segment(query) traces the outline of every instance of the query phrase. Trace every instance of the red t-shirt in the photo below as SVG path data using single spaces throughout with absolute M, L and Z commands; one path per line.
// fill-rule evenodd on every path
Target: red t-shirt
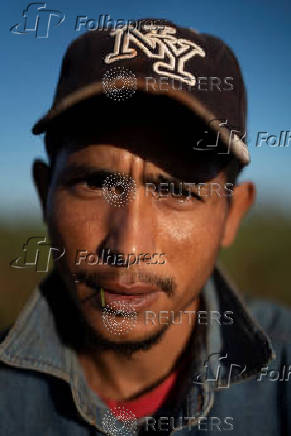
M 104 398 L 102 399 L 108 406 L 116 417 L 120 419 L 120 410 L 125 409 L 131 413 L 136 419 L 146 416 L 152 416 L 166 400 L 174 386 L 177 379 L 178 371 L 174 371 L 167 378 L 152 390 L 148 392 L 133 400 L 127 401 L 117 401 Z

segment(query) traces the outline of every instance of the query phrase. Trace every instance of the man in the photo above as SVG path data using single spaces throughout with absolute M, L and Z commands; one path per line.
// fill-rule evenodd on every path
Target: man
M 1 435 L 74 435 L 109 434 L 114 435 L 143 434 L 214 434 L 231 431 L 236 435 L 286 435 L 291 432 L 290 415 L 290 324 L 288 311 L 265 303 L 250 302 L 247 308 L 215 265 L 219 251 L 232 243 L 242 219 L 254 201 L 255 187 L 251 182 L 237 183 L 238 174 L 250 159 L 245 143 L 246 97 L 242 78 L 237 61 L 230 49 L 219 39 L 179 27 L 165 20 L 144 20 L 138 30 L 132 27 L 86 33 L 72 43 L 65 55 L 52 108 L 32 129 L 35 134 L 44 133 L 49 162 L 34 161 L 33 172 L 51 242 L 57 253 L 53 270 L 33 294 L 13 326 L 3 336 L 0 351 Z

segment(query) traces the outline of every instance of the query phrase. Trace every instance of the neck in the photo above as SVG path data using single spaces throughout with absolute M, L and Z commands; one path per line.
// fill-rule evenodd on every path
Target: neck
M 100 352 L 78 353 L 78 359 L 84 371 L 88 383 L 92 390 L 103 397 L 113 400 L 124 400 L 136 396 L 165 377 L 170 374 L 178 360 L 182 356 L 194 327 L 195 319 L 190 323 L 189 318 L 184 313 L 180 324 L 171 324 L 158 342 L 149 349 L 137 351 L 130 355 L 123 355 L 112 350 L 104 350 Z M 196 299 L 185 310 L 197 312 L 199 301 Z

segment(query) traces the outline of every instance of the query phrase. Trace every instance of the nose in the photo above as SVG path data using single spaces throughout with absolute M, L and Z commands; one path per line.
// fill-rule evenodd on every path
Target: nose
M 158 233 L 157 230 L 157 225 L 152 204 L 149 198 L 145 196 L 144 185 L 136 185 L 135 192 L 133 196 L 117 207 L 112 204 L 108 209 L 108 214 L 106 218 L 107 222 L 107 233 L 103 242 L 103 247 L 108 248 L 113 252 L 120 253 L 127 255 L 131 253 L 136 255 L 150 253 L 148 254 L 158 253 L 157 240 Z

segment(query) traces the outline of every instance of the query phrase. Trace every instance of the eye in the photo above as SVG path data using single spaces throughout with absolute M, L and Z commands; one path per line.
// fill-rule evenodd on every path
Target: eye
M 181 194 L 182 194 L 182 197 L 186 197 L 190 199 L 195 199 L 201 201 L 203 201 L 202 197 L 195 192 L 191 191 L 183 190 Z
M 197 207 L 199 203 L 204 202 L 204 199 L 191 187 L 185 186 L 182 182 L 178 183 L 170 182 L 163 182 L 164 184 L 161 188 L 156 190 L 154 198 L 156 199 L 156 203 L 158 207 L 163 207 L 168 208 L 179 211 L 185 210 L 191 210 Z
M 104 176 L 96 174 L 88 176 L 76 178 L 71 181 L 70 185 L 76 187 L 78 186 L 83 188 L 92 190 L 101 189 L 104 180 Z
M 91 194 L 95 194 L 101 195 L 102 186 L 104 181 L 104 175 L 100 174 L 91 174 L 93 175 L 83 176 L 73 178 L 66 183 L 69 189 L 74 193 L 78 195 L 85 196 Z
M 170 182 L 169 197 L 177 201 L 183 202 L 186 201 L 191 201 L 196 200 L 203 201 L 202 197 L 196 192 L 192 190 L 186 188 L 181 184 L 176 185 Z
M 101 189 L 105 178 L 100 175 L 93 175 L 83 179 L 83 183 L 88 187 L 88 189 L 94 190 L 97 189 Z

